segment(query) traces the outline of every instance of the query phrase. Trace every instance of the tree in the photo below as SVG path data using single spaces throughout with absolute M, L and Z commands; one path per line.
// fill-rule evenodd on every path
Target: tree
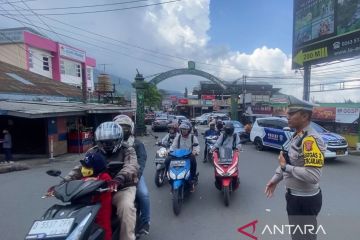
M 145 87 L 144 96 L 144 102 L 145 106 L 149 106 L 150 108 L 159 106 L 161 102 L 162 98 L 162 97 L 159 91 L 156 86 L 156 85 L 150 83 L 146 83 Z

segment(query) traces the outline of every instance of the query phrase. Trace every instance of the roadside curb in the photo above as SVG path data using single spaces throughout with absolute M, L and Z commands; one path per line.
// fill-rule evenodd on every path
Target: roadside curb
M 351 155 L 360 156 L 360 151 L 349 151 L 349 155 Z

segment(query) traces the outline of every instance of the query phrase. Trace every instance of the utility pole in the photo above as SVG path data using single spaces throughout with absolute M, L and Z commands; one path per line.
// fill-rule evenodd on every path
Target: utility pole
M 247 107 L 245 107 L 246 101 L 245 103 L 246 89 L 246 75 L 243 75 L 243 83 L 242 90 L 243 94 L 242 103 L 243 114 L 244 114 L 246 110 L 245 108 Z
M 308 101 L 309 101 L 310 97 L 310 83 L 311 69 L 311 65 L 309 64 L 304 64 L 304 75 L 303 94 L 303 100 Z
M 106 66 L 112 65 L 110 64 L 98 64 L 99 66 L 103 66 L 103 73 L 107 72 L 106 71 Z

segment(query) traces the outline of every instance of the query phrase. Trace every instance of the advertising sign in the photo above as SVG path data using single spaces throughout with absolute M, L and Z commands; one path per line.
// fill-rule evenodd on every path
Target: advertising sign
M 201 95 L 201 99 L 204 100 L 211 100 L 215 99 L 215 95 Z
M 272 113 L 272 107 L 269 105 L 259 104 L 255 104 L 257 105 L 251 106 L 251 110 L 253 114 L 262 114 L 271 115 Z
M 336 117 L 335 121 L 341 123 L 352 123 L 356 121 L 359 117 L 359 108 L 336 108 Z
M 312 119 L 322 121 L 329 121 L 331 122 L 335 121 L 336 115 L 336 108 L 334 107 L 315 107 L 313 110 L 313 112 Z
M 76 60 L 81 62 L 85 62 L 86 59 L 85 52 L 71 47 L 65 45 L 59 44 L 60 55 L 68 58 Z
M 181 104 L 188 104 L 188 99 L 184 98 L 181 98 L 177 101 Z
M 293 58 L 292 65 L 293 69 L 301 68 L 305 64 L 316 64 L 354 56 L 360 54 L 360 3 L 356 0 L 294 0 L 293 43 Z

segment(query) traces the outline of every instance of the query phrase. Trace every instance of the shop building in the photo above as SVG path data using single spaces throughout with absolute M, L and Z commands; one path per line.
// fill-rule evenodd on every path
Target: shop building
M 94 92 L 94 77 L 93 70 L 96 65 L 96 60 L 87 56 L 85 51 L 72 46 L 54 41 L 30 28 L 24 27 L 20 28 L 4 29 L 0 30 L 0 61 L 2 61 L 32 72 L 52 79 L 56 81 L 62 82 L 82 89 L 85 85 L 87 91 Z

